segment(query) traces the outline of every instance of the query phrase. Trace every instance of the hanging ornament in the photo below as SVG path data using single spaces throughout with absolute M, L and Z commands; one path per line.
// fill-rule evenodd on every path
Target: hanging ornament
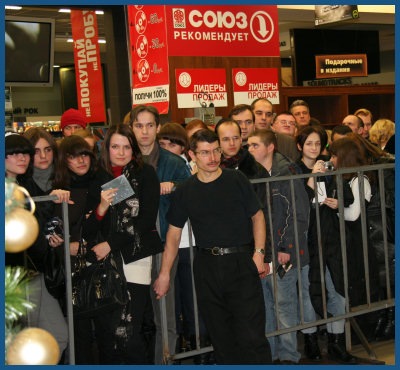
M 24 192 L 27 192 L 26 189 L 20 186 L 16 186 L 15 185 L 14 190 L 12 195 L 15 200 L 16 201 L 22 204 L 25 200 L 26 193 Z
M 22 251 L 31 246 L 38 236 L 39 226 L 37 220 L 33 214 L 35 211 L 35 204 L 28 192 L 25 188 L 16 185 L 12 192 L 13 196 L 15 195 L 21 201 L 23 202 L 25 195 L 30 204 L 30 211 L 20 207 L 12 207 L 10 211 L 6 212 L 5 221 L 5 251 L 9 253 L 17 253 Z
M 30 247 L 36 239 L 38 234 L 39 228 L 38 223 L 34 215 L 26 209 L 17 207 L 12 210 L 5 218 L 5 251 L 9 253 L 18 253 Z
M 25 197 L 29 198 L 29 194 L 26 189 L 21 187 L 16 184 L 14 180 L 10 178 L 5 178 L 5 212 L 6 214 L 12 211 L 16 207 L 23 207 L 25 202 Z
M 52 335 L 43 329 L 35 328 L 28 328 L 18 333 L 8 348 L 7 353 L 7 363 L 10 365 L 57 365 L 60 351 L 56 340 Z

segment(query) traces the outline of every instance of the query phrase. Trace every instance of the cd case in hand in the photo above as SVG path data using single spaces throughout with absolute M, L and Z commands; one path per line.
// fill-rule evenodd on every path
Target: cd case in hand
M 133 195 L 134 195 L 134 191 L 128 181 L 124 174 L 102 185 L 101 188 L 103 191 L 116 188 L 118 189 L 115 196 L 113 202 L 110 204 L 114 205 L 124 200 Z

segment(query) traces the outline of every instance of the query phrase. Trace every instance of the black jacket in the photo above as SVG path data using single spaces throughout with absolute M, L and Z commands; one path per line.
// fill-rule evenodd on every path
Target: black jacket
M 273 234 L 275 253 L 276 259 L 278 251 L 290 254 L 290 260 L 294 268 L 298 266 L 295 243 L 294 214 L 290 181 L 285 180 L 283 181 L 276 181 L 270 182 L 270 187 L 272 206 L 272 214 Z M 304 266 L 309 263 L 309 256 L 307 242 L 307 237 L 309 217 L 309 206 L 308 197 L 301 179 L 294 180 L 294 197 L 296 205 L 297 233 L 299 245 L 300 261 L 300 267 Z M 300 169 L 291 160 L 277 152 L 274 154 L 271 172 L 272 177 L 295 175 L 300 173 Z M 269 232 L 269 223 L 267 223 L 268 229 Z
M 381 288 L 386 286 L 385 264 L 385 259 L 383 237 L 383 228 L 381 208 L 381 199 L 379 189 L 379 184 L 378 173 L 376 172 L 375 180 L 371 185 L 371 190 L 372 196 L 367 209 L 369 235 L 371 244 L 376 257 L 376 261 L 379 272 L 379 279 Z M 395 168 L 383 170 L 385 197 L 386 225 L 388 247 L 388 257 L 390 282 L 393 288 L 395 281 Z M 382 157 L 373 164 L 394 163 L 394 158 L 390 157 Z
M 28 257 L 28 268 L 31 269 L 42 272 L 43 270 L 43 263 L 49 246 L 43 231 L 47 221 L 54 216 L 54 202 L 50 201 L 43 202 L 35 202 L 35 211 L 34 215 L 38 221 L 39 227 L 39 231 L 38 236 L 34 243 L 26 250 Z M 22 177 L 19 181 L 19 185 L 25 188 L 29 193 L 31 197 L 48 195 L 50 192 L 44 192 L 34 181 L 32 177 Z M 5 253 L 5 264 L 15 266 L 24 266 L 24 252 L 14 254 L 12 253 Z
M 139 213 L 134 219 L 134 224 L 135 232 L 139 233 L 141 248 L 133 254 L 133 242 L 132 235 L 125 232 L 117 232 L 117 213 L 119 209 L 118 204 L 109 208 L 103 219 L 99 220 L 96 216 L 96 209 L 100 202 L 101 186 L 114 178 L 105 171 L 101 171 L 90 186 L 89 190 L 87 206 L 87 212 L 92 211 L 88 219 L 84 221 L 83 228 L 83 238 L 92 246 L 104 241 L 108 242 L 113 252 L 120 252 L 123 258 L 125 264 L 156 254 L 162 251 L 161 241 L 155 225 L 157 216 L 160 196 L 160 185 L 155 171 L 149 164 L 144 164 L 142 170 L 136 171 L 135 175 L 138 185 Z M 120 253 L 113 253 L 116 258 Z M 124 172 L 128 165 L 122 170 Z

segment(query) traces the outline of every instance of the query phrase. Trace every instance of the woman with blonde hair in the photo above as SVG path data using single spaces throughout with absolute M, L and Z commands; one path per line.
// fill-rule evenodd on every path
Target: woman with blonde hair
M 373 125 L 369 132 L 369 137 L 370 141 L 377 144 L 380 148 L 384 150 L 386 145 L 389 140 L 395 133 L 395 123 L 388 119 L 379 119 Z

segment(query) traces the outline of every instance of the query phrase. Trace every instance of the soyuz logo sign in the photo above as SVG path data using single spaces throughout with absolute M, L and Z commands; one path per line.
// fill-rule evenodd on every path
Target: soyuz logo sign
M 279 56 L 279 38 L 277 24 L 277 6 L 184 6 L 179 8 L 166 6 L 169 49 L 169 55 L 195 55 L 218 56 L 242 56 L 246 55 L 261 56 Z

